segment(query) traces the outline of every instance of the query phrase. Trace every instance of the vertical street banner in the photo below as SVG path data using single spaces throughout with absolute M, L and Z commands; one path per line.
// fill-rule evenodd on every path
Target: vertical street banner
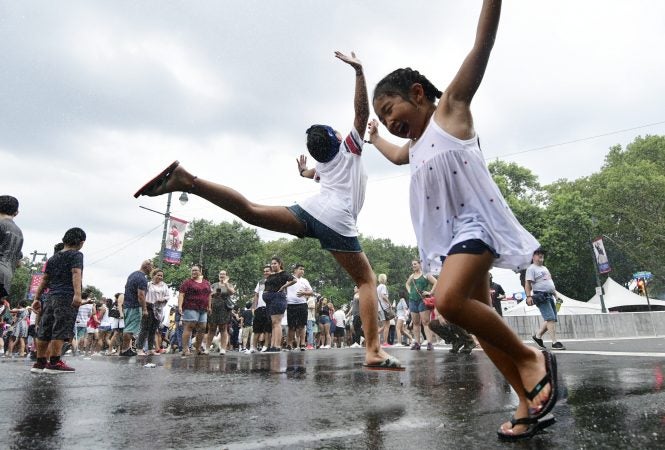
M 32 274 L 30 282 L 30 286 L 28 292 L 27 298 L 30 300 L 33 299 L 42 280 L 44 276 L 44 273 L 39 272 L 41 273 L 38 273 Z
M 605 251 L 603 242 L 602 237 L 597 237 L 599 238 L 594 239 L 592 243 L 598 269 L 601 274 L 607 273 L 611 271 L 611 269 L 607 255 Z
M 184 237 L 188 222 L 178 218 L 171 216 L 169 221 L 163 257 L 165 262 L 172 264 L 180 264 L 182 253 L 182 249 Z

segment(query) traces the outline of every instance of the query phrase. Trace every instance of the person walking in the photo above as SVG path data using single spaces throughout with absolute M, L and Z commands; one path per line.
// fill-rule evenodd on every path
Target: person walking
M 19 212 L 19 202 L 15 197 L 8 195 L 0 195 L 0 301 L 8 298 L 15 269 L 19 267 L 22 256 L 23 236 L 21 229 L 16 224 L 14 220 Z
M 287 308 L 286 289 L 290 286 L 296 283 L 295 277 L 284 271 L 283 263 L 281 259 L 277 257 L 273 257 L 271 261 L 271 273 L 266 280 L 263 294 L 263 298 L 266 304 L 267 313 L 271 323 L 271 342 L 266 352 L 277 352 L 281 351 L 282 343 L 282 319 Z
M 208 312 L 208 321 L 207 346 L 203 353 L 207 353 L 212 346 L 212 342 L 218 330 L 220 334 L 219 352 L 220 356 L 225 354 L 229 341 L 229 335 L 228 330 L 233 308 L 232 302 L 230 297 L 236 292 L 234 287 L 231 283 L 226 270 L 219 271 L 219 281 L 214 283 L 211 287 L 212 292 Z
M 424 330 L 425 336 L 427 340 L 427 350 L 433 350 L 433 339 L 429 325 L 431 315 L 423 300 L 424 297 L 430 295 L 434 290 L 438 281 L 429 273 L 425 275 L 422 271 L 421 261 L 417 260 L 412 260 L 411 266 L 413 272 L 406 281 L 405 286 L 409 294 L 409 309 L 411 316 L 413 336 L 411 350 L 421 350 L 421 326 Z
M 145 297 L 145 302 L 148 314 L 142 316 L 140 330 L 136 343 L 137 353 L 140 355 L 146 355 L 144 348 L 147 343 L 147 355 L 155 355 L 155 346 L 156 334 L 161 321 L 161 316 L 158 316 L 157 305 L 164 305 L 170 298 L 169 288 L 163 280 L 164 274 L 162 269 L 156 268 L 150 272 L 150 280 L 147 285 L 147 289 Z
M 543 339 L 544 334 L 549 332 L 552 339 L 552 349 L 559 350 L 565 350 L 565 346 L 556 338 L 556 326 L 558 319 L 555 300 L 556 289 L 549 270 L 544 265 L 545 251 L 540 247 L 533 253 L 532 264 L 526 269 L 525 290 L 527 296 L 526 300 L 528 305 L 535 304 L 538 308 L 544 321 L 540 328 L 532 337 L 535 342 L 542 348 L 545 348 Z
M 148 316 L 148 308 L 146 302 L 146 295 L 148 287 L 148 277 L 153 269 L 152 260 L 146 260 L 142 262 L 140 269 L 131 273 L 128 277 L 125 288 L 122 306 L 124 324 L 122 344 L 119 355 L 125 357 L 137 356 L 137 352 L 132 347 L 132 341 L 135 335 L 138 336 L 143 318 Z

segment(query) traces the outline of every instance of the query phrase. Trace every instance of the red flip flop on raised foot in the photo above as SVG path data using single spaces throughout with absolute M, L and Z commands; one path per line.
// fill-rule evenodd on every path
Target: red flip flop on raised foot
M 367 363 L 363 364 L 363 367 L 372 370 L 379 370 L 400 371 L 404 371 L 405 369 L 396 358 L 390 357 L 379 363 Z
M 165 183 L 170 177 L 175 169 L 179 164 L 177 160 L 172 163 L 165 169 L 142 187 L 134 194 L 134 197 L 137 198 L 142 195 L 148 195 L 147 192 Z

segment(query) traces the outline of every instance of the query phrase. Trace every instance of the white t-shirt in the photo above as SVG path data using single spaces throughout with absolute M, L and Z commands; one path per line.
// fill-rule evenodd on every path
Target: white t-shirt
M 335 323 L 335 326 L 338 327 L 344 328 L 345 324 L 345 315 L 344 311 L 340 308 L 341 309 L 336 310 L 334 314 L 333 315 L 333 319 Z
M 383 309 L 387 309 L 391 306 L 390 305 L 389 301 L 384 300 L 384 297 L 388 299 L 388 290 L 386 285 L 384 284 L 379 284 L 377 287 L 377 293 L 379 302 L 379 306 L 383 306 Z
M 80 327 L 87 327 L 88 320 L 92 314 L 93 306 L 95 306 L 91 303 L 85 304 L 79 306 L 77 314 L 75 326 Z
M 341 235 L 349 237 L 358 236 L 357 217 L 363 205 L 364 201 L 367 178 L 361 159 L 363 140 L 361 135 L 354 128 L 340 145 L 340 149 L 333 159 L 326 163 L 316 163 L 314 180 L 321 184 L 320 192 L 300 203 L 302 208 L 319 221 Z
M 256 307 L 257 309 L 262 307 L 266 307 L 266 303 L 263 299 L 263 295 L 262 295 L 265 289 L 265 279 L 263 279 L 258 282 L 254 292 L 258 294 L 258 299 Z
M 303 290 L 311 290 L 311 286 L 307 279 L 303 277 L 299 278 L 295 277 L 296 283 L 288 287 L 287 288 L 287 304 L 303 304 L 307 303 L 307 296 L 298 297 L 296 292 Z

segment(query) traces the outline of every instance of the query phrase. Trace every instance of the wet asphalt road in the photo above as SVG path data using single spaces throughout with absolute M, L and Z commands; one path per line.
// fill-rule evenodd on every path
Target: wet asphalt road
M 88 359 L 67 356 L 66 361 L 78 370 L 72 375 L 29 374 L 31 362 L 21 359 L 0 358 L 0 396 L 4 410 L 0 417 L 0 447 L 13 449 L 192 448 L 250 449 L 255 448 L 347 448 L 396 449 L 471 448 L 624 449 L 665 448 L 665 338 L 611 341 L 565 342 L 569 350 L 558 352 L 562 396 L 554 411 L 558 422 L 529 441 L 504 444 L 495 437 L 499 425 L 510 417 L 517 399 L 481 350 L 468 355 L 452 355 L 444 345 L 431 352 L 396 348 L 389 350 L 407 365 L 406 372 L 379 372 L 362 369 L 363 349 L 339 349 L 284 353 L 246 355 L 237 353 L 181 358 L 176 355 L 125 358 L 100 356 Z M 143 367 L 148 361 L 157 364 L 154 368 Z

